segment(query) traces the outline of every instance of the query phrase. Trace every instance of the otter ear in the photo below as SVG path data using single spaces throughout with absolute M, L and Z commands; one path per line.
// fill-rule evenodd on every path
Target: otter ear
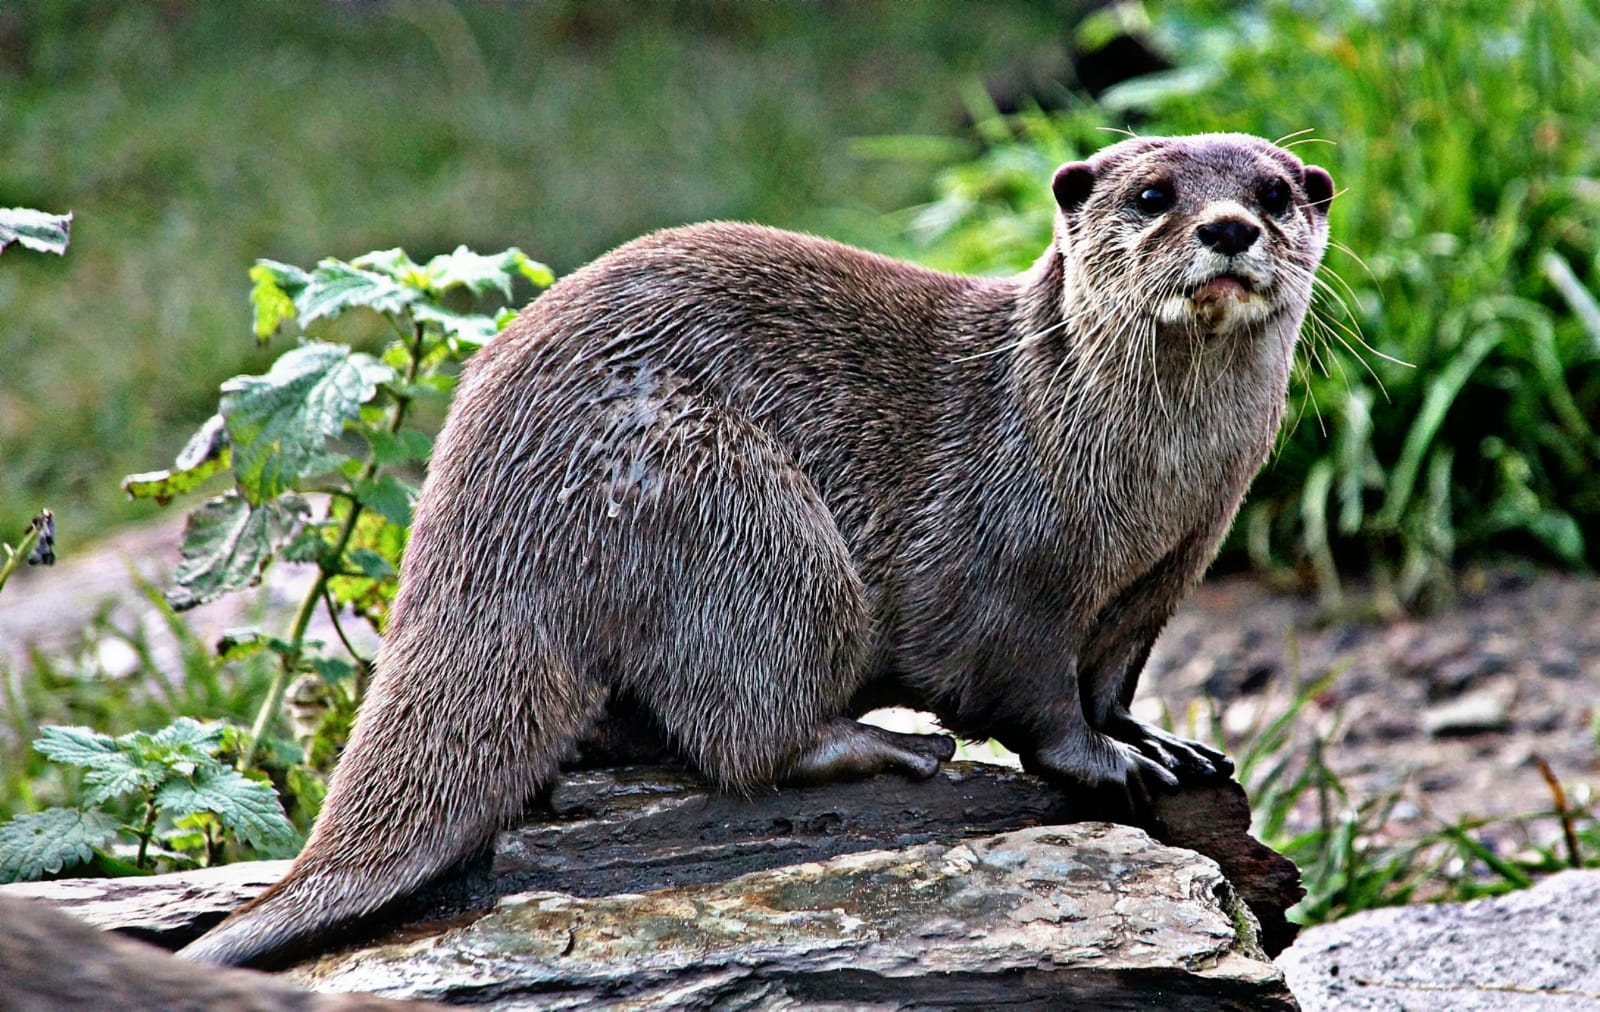
M 1095 182 L 1095 174 L 1093 169 L 1086 161 L 1063 164 L 1054 174 L 1051 185 L 1054 196 L 1062 211 L 1070 213 L 1078 209 L 1088 198 Z
M 1311 204 L 1320 213 L 1327 215 L 1334 194 L 1334 186 L 1330 174 L 1319 166 L 1305 165 L 1302 171 L 1302 182 Z

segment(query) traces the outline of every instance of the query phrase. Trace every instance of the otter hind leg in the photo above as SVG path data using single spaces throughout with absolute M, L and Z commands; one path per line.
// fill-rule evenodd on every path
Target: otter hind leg
M 784 779 L 790 783 L 811 784 L 868 776 L 883 772 L 899 772 L 918 780 L 933 776 L 941 762 L 949 760 L 955 753 L 955 741 L 947 735 L 899 733 L 876 727 L 845 717 L 834 717 L 820 725 L 813 740 L 794 762 Z
M 649 713 L 682 756 L 701 773 L 722 786 L 741 789 L 776 783 L 803 757 L 820 769 L 816 756 L 841 737 L 826 730 L 851 700 L 864 673 L 869 614 L 866 593 L 844 536 L 809 475 L 775 438 L 738 412 L 685 393 L 686 408 L 652 418 L 643 491 L 624 504 L 605 554 L 627 566 L 616 578 L 652 592 L 631 602 L 615 597 L 616 629 L 647 631 L 616 639 L 616 687 Z M 856 753 L 864 757 L 872 735 L 860 734 Z M 920 771 L 926 761 L 902 758 Z

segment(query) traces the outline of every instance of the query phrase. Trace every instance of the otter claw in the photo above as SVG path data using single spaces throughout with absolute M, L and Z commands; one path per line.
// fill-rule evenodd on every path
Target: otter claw
M 1177 736 L 1123 714 L 1114 718 L 1104 729 L 1106 734 L 1136 750 L 1143 756 L 1174 774 L 1179 781 L 1191 782 L 1230 777 L 1235 766 L 1223 753 L 1202 743 Z

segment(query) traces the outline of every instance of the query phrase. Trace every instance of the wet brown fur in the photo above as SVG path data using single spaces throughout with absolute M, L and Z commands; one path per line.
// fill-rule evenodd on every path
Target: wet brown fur
M 712 224 L 657 233 L 624 246 L 555 284 L 471 362 L 432 458 L 375 680 L 310 841 L 286 878 L 185 953 L 206 962 L 247 962 L 377 908 L 468 855 L 555 779 L 560 761 L 614 702 L 648 714 L 689 763 L 717 782 L 741 790 L 801 773 L 820 777 L 894 767 L 925 776 L 949 750 L 938 742 L 880 739 L 844 719 L 886 702 L 931 710 L 957 735 L 997 738 L 1046 775 L 1127 789 L 1226 772 L 1222 756 L 1135 723 L 1125 709 L 1154 637 L 1212 557 L 1281 422 L 1292 353 L 1323 247 L 1330 180 L 1264 140 L 1234 135 L 1126 141 L 1057 173 L 1057 239 L 1027 274 L 1006 280 L 950 276 L 810 237 L 746 225 Z M 1268 178 L 1289 180 L 1294 207 L 1279 217 L 1254 208 L 1267 258 L 1279 268 L 1267 318 L 1226 333 L 1153 323 L 1155 299 L 1183 295 L 1195 224 L 1220 199 L 1250 205 Z M 1177 204 L 1165 215 L 1143 215 L 1130 203 L 1151 180 L 1177 181 Z

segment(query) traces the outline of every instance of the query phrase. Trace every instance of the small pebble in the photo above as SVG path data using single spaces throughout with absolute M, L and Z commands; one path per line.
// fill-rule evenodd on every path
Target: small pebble
M 1421 722 L 1424 729 L 1432 737 L 1462 736 L 1507 729 L 1510 723 L 1507 705 L 1500 692 L 1481 690 L 1468 693 L 1448 702 L 1429 707 L 1422 713 Z

